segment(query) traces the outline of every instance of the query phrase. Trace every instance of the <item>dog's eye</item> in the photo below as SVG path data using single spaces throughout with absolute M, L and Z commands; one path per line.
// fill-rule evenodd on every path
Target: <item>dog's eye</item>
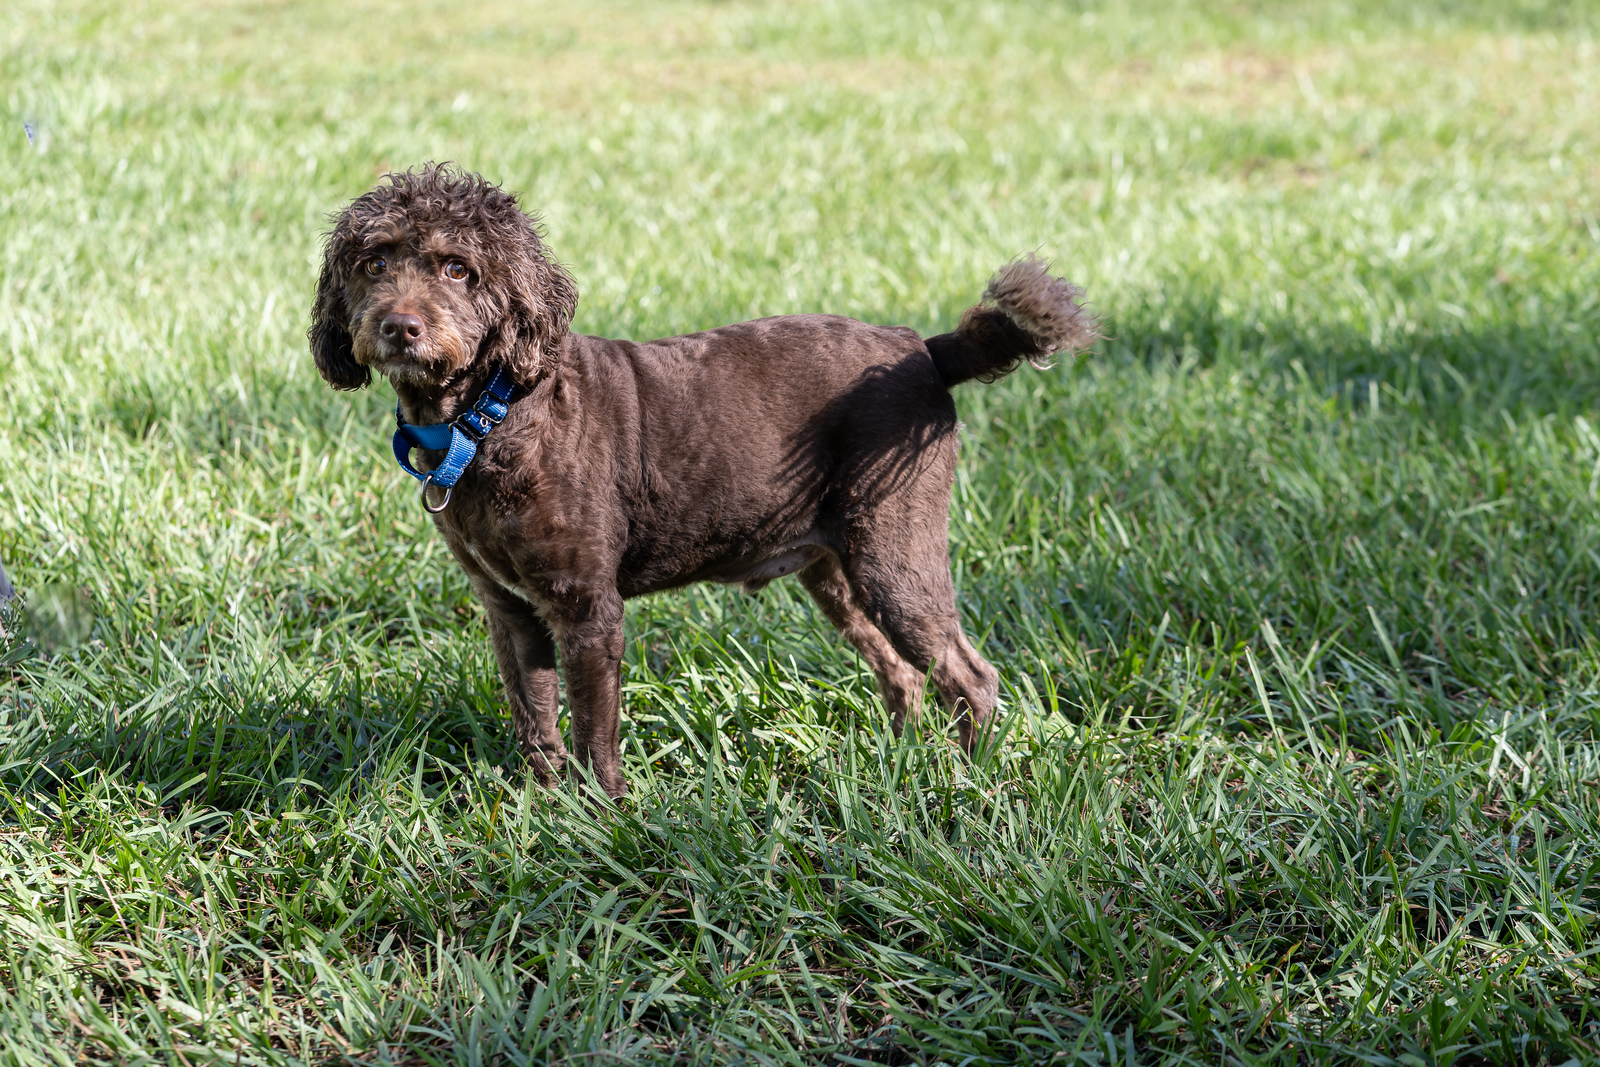
M 365 272 L 370 276 L 375 277 L 384 273 L 387 265 L 384 257 L 379 256 L 367 261 L 364 265 Z
M 450 261 L 444 266 L 443 271 L 446 276 L 453 280 L 461 281 L 466 279 L 469 274 L 468 268 L 459 261 Z

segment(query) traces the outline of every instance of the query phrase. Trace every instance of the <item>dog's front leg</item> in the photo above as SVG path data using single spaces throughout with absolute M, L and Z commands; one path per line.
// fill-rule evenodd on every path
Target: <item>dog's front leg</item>
M 598 785 L 613 799 L 628 792 L 620 767 L 621 665 L 624 647 L 623 600 L 614 588 L 584 596 L 570 606 L 558 628 L 562 659 L 572 716 L 573 752 L 579 764 L 589 766 Z
M 511 714 L 517 743 L 538 782 L 553 787 L 568 758 L 559 727 L 559 694 L 555 640 L 547 624 L 527 604 L 500 589 L 479 584 L 480 597 L 484 604 L 493 646 Z

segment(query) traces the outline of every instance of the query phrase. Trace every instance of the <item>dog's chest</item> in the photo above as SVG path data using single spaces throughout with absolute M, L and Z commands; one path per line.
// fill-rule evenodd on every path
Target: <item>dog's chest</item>
M 501 587 L 515 590 L 521 583 L 525 552 L 516 551 L 520 524 L 515 517 L 491 516 L 473 516 L 469 521 L 439 522 L 440 529 L 453 552 L 471 572 L 476 572 Z
M 512 594 L 537 608 L 552 602 L 554 587 L 561 585 L 562 567 L 558 558 L 560 554 L 541 550 L 538 538 L 529 544 L 524 525 L 517 516 L 496 516 L 484 522 L 441 524 L 441 531 L 455 556 L 470 574 Z

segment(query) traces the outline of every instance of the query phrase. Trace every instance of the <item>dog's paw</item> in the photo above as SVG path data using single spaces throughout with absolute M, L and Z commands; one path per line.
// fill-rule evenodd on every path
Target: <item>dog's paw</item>
M 527 758 L 529 772 L 537 783 L 544 788 L 555 788 L 560 785 L 569 763 L 567 752 L 563 749 L 548 750 L 544 749 L 535 749 Z

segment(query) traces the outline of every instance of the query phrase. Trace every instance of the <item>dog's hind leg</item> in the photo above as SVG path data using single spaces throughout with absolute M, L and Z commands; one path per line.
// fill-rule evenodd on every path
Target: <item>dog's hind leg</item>
M 901 657 L 880 630 L 872 623 L 855 603 L 849 584 L 835 555 L 827 554 L 798 573 L 801 583 L 813 597 L 824 614 L 862 655 L 873 669 L 896 736 L 900 734 L 908 715 L 914 720 L 918 715 L 924 676 Z
M 555 785 L 568 757 L 559 726 L 559 689 L 555 640 L 547 624 L 526 604 L 501 591 L 487 592 L 480 587 L 499 670 L 512 716 L 515 737 L 537 780 L 548 786 Z
M 919 672 L 929 672 L 943 704 L 956 718 L 961 746 L 970 756 L 982 727 L 994 709 L 998 693 L 998 671 L 978 654 L 962 630 L 949 569 L 946 527 L 942 520 L 947 508 L 947 494 L 934 505 L 900 509 L 890 500 L 875 511 L 869 523 L 849 539 L 855 547 L 843 563 L 856 602 L 909 665 Z
M 870 559 L 853 569 L 852 587 L 870 617 L 913 670 L 929 672 L 945 707 L 955 716 L 962 748 L 972 754 L 981 728 L 992 712 L 998 696 L 998 672 L 975 651 L 961 628 L 946 564 L 941 555 L 939 572 L 901 572 Z

